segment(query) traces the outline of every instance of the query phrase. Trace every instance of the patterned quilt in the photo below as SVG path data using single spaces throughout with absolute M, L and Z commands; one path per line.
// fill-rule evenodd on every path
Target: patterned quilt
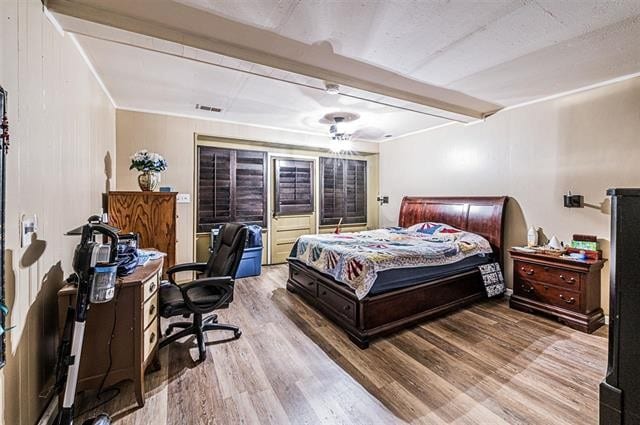
M 474 255 L 493 253 L 488 241 L 479 235 L 457 229 L 444 224 L 427 222 L 418 224 L 406 229 L 396 227 L 353 233 L 312 235 L 303 236 L 298 239 L 291 253 L 292 257 L 321 272 L 329 275 L 352 288 L 359 299 L 364 298 L 375 282 L 378 272 L 391 269 L 443 265 L 457 262 Z

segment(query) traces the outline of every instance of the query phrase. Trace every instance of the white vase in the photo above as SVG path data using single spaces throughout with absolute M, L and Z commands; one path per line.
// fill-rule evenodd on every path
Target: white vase
M 533 247 L 538 245 L 538 233 L 537 229 L 533 226 L 531 226 L 528 231 L 527 236 L 527 244 L 529 247 Z

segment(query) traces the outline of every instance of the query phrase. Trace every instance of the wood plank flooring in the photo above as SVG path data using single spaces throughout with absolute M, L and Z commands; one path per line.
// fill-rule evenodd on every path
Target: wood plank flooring
M 262 277 L 238 280 L 232 307 L 219 313 L 221 323 L 231 323 L 241 326 L 244 334 L 239 340 L 217 343 L 228 335 L 223 332 L 209 333 L 208 358 L 203 364 L 194 363 L 198 351 L 190 339 L 161 350 L 162 370 L 147 374 L 147 400 L 144 408 L 136 409 L 131 385 L 123 383 L 121 395 L 100 409 L 111 414 L 118 424 L 398 424 L 597 424 L 598 386 L 605 372 L 607 337 L 605 327 L 591 336 L 572 330 L 551 320 L 511 310 L 505 300 L 484 302 L 383 339 L 376 339 L 369 349 L 362 351 L 350 342 L 343 332 L 285 289 L 287 266 L 264 267 Z M 83 403 L 95 403 L 88 393 Z

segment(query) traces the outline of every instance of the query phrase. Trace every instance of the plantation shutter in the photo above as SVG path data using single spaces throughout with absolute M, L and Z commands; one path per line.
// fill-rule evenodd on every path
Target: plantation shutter
M 227 150 L 217 149 L 205 147 L 199 147 L 199 166 L 198 211 L 198 232 L 209 232 L 214 225 L 231 221 L 231 191 L 232 187 L 231 164 L 231 152 Z
M 313 198 L 313 161 L 307 160 L 292 160 L 276 159 L 275 174 L 276 181 L 275 188 L 275 210 L 277 214 L 297 214 L 310 213 L 314 211 Z
M 344 165 L 345 169 L 345 198 L 346 202 L 345 207 L 345 218 L 342 222 L 349 223 L 366 223 L 366 162 L 357 160 L 346 160 Z
M 232 150 L 203 146 L 198 146 L 199 159 L 197 228 L 197 232 L 208 232 L 216 225 L 229 222 L 239 222 L 266 226 L 266 152 L 260 152 Z
M 235 195 L 235 212 L 234 221 L 249 224 L 257 224 L 265 227 L 266 223 L 266 152 L 246 151 L 237 150 L 236 152 L 236 163 L 235 172 L 236 176 Z
M 335 225 L 342 219 L 343 224 L 364 224 L 367 220 L 366 212 L 367 208 L 366 201 L 366 161 L 334 158 L 320 158 L 321 188 L 321 202 L 320 225 Z

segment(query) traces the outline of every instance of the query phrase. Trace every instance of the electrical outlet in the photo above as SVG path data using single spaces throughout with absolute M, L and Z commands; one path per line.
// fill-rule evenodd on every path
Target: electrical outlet
M 178 193 L 177 195 L 176 202 L 179 203 L 189 203 L 191 202 L 191 198 L 189 193 Z

